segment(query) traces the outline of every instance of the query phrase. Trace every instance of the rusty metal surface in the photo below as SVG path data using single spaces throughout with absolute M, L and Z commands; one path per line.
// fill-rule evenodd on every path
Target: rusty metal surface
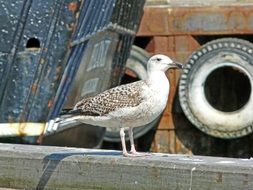
M 85 69 L 80 71 L 84 77 L 83 80 L 91 81 L 98 77 L 98 88 L 94 88 L 94 93 L 118 84 L 136 32 L 143 12 L 144 0 L 112 0 L 108 1 L 59 0 L 48 1 L 40 0 L 14 0 L 6 1 L 0 0 L 0 41 L 0 77 L 1 81 L 0 86 L 0 122 L 3 123 L 13 122 L 17 123 L 32 122 L 45 122 L 49 119 L 58 115 L 63 105 L 71 85 L 80 66 Z M 88 94 L 90 89 L 83 89 L 82 85 L 78 90 L 78 97 Z M 31 39 L 37 43 L 36 47 L 28 48 Z
M 193 35 L 236 34 L 240 33 L 243 34 L 252 34 L 253 28 L 253 4 L 246 5 L 242 4 L 240 5 L 214 6 L 190 7 L 174 6 L 176 7 L 164 6 L 160 7 L 152 6 L 146 6 L 144 10 L 144 15 L 140 27 L 138 34 L 139 36 L 168 35 L 180 35 L 184 34 Z
M 209 40 L 216 39 L 225 35 L 244 37 L 247 36 L 250 40 L 253 33 L 252 5 L 246 5 L 240 2 L 236 5 L 218 6 L 210 6 L 198 7 L 194 6 L 188 7 L 184 5 L 171 7 L 169 6 L 146 6 L 144 10 L 144 14 L 137 37 L 140 39 L 150 39 L 144 47 L 150 54 L 162 53 L 167 55 L 178 61 L 185 63 L 190 55 L 202 45 Z M 153 141 L 151 150 L 155 152 L 163 152 L 189 154 L 237 157 L 249 157 L 253 155 L 252 143 L 253 135 L 249 135 L 242 138 L 231 140 L 223 140 L 208 136 L 195 128 L 184 115 L 180 106 L 177 93 L 177 86 L 180 73 L 171 71 L 166 74 L 170 80 L 171 86 L 171 90 L 166 109 L 160 122 Z M 198 37 L 205 35 L 205 42 L 198 41 Z
M 164 152 L 186 154 L 208 155 L 217 156 L 240 157 L 249 157 L 253 155 L 252 142 L 253 136 L 252 134 L 242 138 L 230 140 L 224 140 L 215 138 L 207 135 L 200 131 L 188 121 L 181 109 L 179 102 L 177 92 L 178 84 L 178 80 L 180 76 L 180 72 L 171 71 L 167 73 L 171 86 L 167 106 L 164 112 L 153 140 L 151 150 L 155 152 Z M 200 47 L 200 45 L 193 36 L 187 35 L 170 35 L 166 36 L 153 36 L 147 47 L 150 53 L 161 53 L 166 54 L 178 61 L 186 62 L 188 58 L 194 51 Z
M 146 5 L 151 6 L 155 6 L 160 5 L 158 6 L 164 5 L 175 6 L 179 6 L 183 7 L 188 6 L 213 6 L 236 5 L 242 5 L 242 4 L 246 5 L 251 4 L 253 3 L 252 0 L 215 0 L 209 0 L 205 1 L 201 0 L 147 0 L 146 3 Z
M 76 14 L 79 9 L 73 9 L 73 4 L 79 4 L 80 0 L 56 0 L 52 1 L 13 0 L 9 1 L 0 1 L 1 14 L 0 18 L 1 22 L 0 27 L 0 38 L 1 42 L 0 49 L 1 55 L 0 72 L 1 76 L 0 95 L 0 122 L 16 122 L 31 121 L 38 122 L 45 121 L 51 106 L 51 101 L 55 94 L 61 78 L 61 76 L 66 64 L 65 59 L 69 41 L 73 31 L 72 25 L 76 20 Z M 28 42 L 32 38 L 38 40 L 38 47 L 32 50 L 26 47 Z

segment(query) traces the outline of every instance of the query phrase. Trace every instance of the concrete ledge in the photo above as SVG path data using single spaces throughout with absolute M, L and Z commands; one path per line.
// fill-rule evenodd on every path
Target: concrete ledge
M 58 189 L 62 190 L 73 189 L 77 190 L 90 189 L 139 189 L 200 190 L 208 190 L 213 189 L 226 190 L 253 189 L 253 160 L 249 159 L 238 159 L 181 155 L 161 154 L 155 154 L 149 157 L 129 158 L 125 158 L 121 156 L 121 152 L 58 147 L 36 146 L 24 145 L 0 144 L 0 188 L 25 189 L 31 190 Z

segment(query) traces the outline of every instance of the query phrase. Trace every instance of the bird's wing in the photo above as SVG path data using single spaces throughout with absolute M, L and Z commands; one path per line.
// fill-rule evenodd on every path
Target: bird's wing
M 70 113 L 73 114 L 81 115 L 100 116 L 104 115 L 108 113 L 117 109 L 117 108 L 132 107 L 138 106 L 142 101 L 142 96 L 140 90 L 144 84 L 145 85 L 147 84 L 143 81 L 138 81 L 136 82 L 127 84 L 119 86 L 116 87 L 105 91 L 93 97 L 91 97 L 83 99 L 77 103 L 75 107 Z

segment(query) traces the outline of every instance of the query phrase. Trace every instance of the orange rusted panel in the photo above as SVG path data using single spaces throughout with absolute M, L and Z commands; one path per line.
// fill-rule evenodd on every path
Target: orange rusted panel
M 175 152 L 185 154 L 192 154 L 192 151 L 183 145 L 177 135 L 175 130 L 158 130 L 152 144 L 151 149 L 154 152 Z
M 172 138 L 169 136 L 169 132 L 166 130 L 158 130 L 156 133 L 156 135 L 154 139 L 152 144 L 151 149 L 154 152 L 170 152 L 173 151 L 174 148 L 172 146 L 172 150 L 170 151 L 170 147 L 168 146 L 169 142 L 168 144 L 168 139 L 175 139 L 172 136 Z
M 162 6 L 146 6 L 144 10 L 144 15 L 137 36 L 138 38 L 145 37 L 149 37 L 150 41 L 145 48 L 150 54 L 154 54 L 161 53 L 169 56 L 177 61 L 185 63 L 188 57 L 206 41 L 201 41 L 203 36 L 207 39 L 210 37 L 215 37 L 215 39 L 222 35 L 235 36 L 239 36 L 253 34 L 253 3 L 247 5 L 240 3 L 223 6 L 194 6 L 184 6 L 174 5 L 174 7 L 168 5 Z M 166 73 L 170 81 L 170 93 L 166 108 L 161 119 L 152 144 L 151 150 L 155 152 L 183 153 L 194 154 L 216 155 L 217 156 L 224 155 L 225 145 L 230 151 L 229 155 L 237 155 L 244 154 L 249 150 L 250 146 L 245 146 L 251 140 L 246 137 L 241 141 L 245 143 L 237 143 L 237 141 L 232 141 L 228 143 L 223 141 L 223 146 L 221 141 L 206 135 L 197 129 L 185 118 L 177 99 L 177 90 L 178 82 L 181 72 L 171 70 Z M 235 146 L 240 147 L 241 151 L 234 149 Z
M 241 33 L 246 34 L 251 34 L 253 30 L 253 5 L 240 5 L 236 5 L 226 6 L 216 6 L 194 7 L 181 7 L 161 6 L 163 7 L 147 6 L 145 7 L 144 14 L 140 27 L 138 35 L 141 36 L 155 36 L 178 35 L 182 34 L 195 35 L 199 34 L 203 35 L 224 34 L 236 34 Z
M 172 119 L 171 114 L 167 113 L 169 112 L 164 112 L 164 114 L 163 114 L 161 119 L 159 123 L 158 130 L 162 130 L 166 129 L 164 130 L 171 129 L 175 129 L 174 126 Z
M 187 58 L 192 52 L 194 50 L 201 46 L 199 44 L 191 35 L 181 35 L 161 36 L 153 36 L 151 40 L 145 49 L 150 53 L 153 54 L 162 53 L 171 57 L 177 59 L 177 61 L 185 62 Z

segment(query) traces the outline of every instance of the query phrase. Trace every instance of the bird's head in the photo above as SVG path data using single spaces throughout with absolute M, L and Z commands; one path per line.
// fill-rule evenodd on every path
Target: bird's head
M 152 56 L 149 60 L 147 66 L 149 71 L 162 71 L 164 72 L 171 68 L 176 68 L 181 69 L 183 68 L 183 64 L 173 61 L 172 59 L 167 56 L 160 54 L 159 54 Z

